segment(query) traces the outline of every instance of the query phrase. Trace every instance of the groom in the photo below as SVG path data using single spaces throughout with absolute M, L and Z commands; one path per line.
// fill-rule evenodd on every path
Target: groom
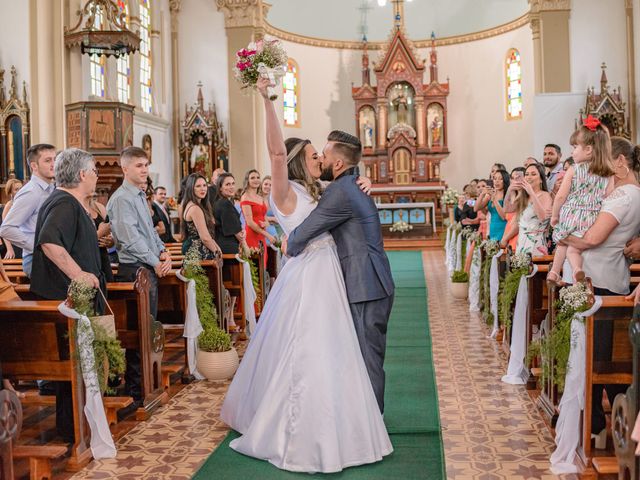
M 373 200 L 359 189 L 357 183 L 357 168 L 361 155 L 361 144 L 357 137 L 341 131 L 333 131 L 329 135 L 323 151 L 322 172 L 321 180 L 333 181 L 324 192 L 317 206 L 305 221 L 289 235 L 286 246 L 286 255 L 295 257 L 302 252 L 309 241 L 324 232 L 330 232 L 335 240 L 346 285 L 347 294 L 353 319 L 361 350 L 381 413 L 383 412 L 385 375 L 383 368 L 386 343 L 387 324 L 394 298 L 394 285 L 387 256 L 384 251 L 378 212 Z

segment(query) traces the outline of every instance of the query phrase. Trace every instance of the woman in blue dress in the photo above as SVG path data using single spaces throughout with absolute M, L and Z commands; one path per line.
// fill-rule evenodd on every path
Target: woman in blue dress
M 506 214 L 504 210 L 504 201 L 505 193 L 509 187 L 509 173 L 505 170 L 498 170 L 492 175 L 493 186 L 488 189 L 488 195 L 486 195 L 478 202 L 483 202 L 477 207 L 477 211 L 486 208 L 490 214 L 489 232 L 488 239 L 500 242 L 504 234 L 507 222 L 506 218 Z

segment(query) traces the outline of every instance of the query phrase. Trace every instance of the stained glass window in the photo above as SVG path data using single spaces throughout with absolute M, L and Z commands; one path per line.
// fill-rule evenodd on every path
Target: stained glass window
M 152 113 L 152 94 L 151 63 L 151 0 L 140 0 L 140 73 L 141 101 L 141 105 L 143 112 Z
M 284 116 L 284 125 L 290 127 L 300 127 L 299 92 L 299 69 L 298 65 L 291 57 L 288 61 L 286 74 L 283 78 L 283 94 Z
M 105 56 L 99 55 L 90 55 L 90 82 L 91 94 L 98 97 L 105 97 Z M 103 14 L 102 10 L 98 8 L 94 18 L 94 29 L 102 29 L 103 25 Z
M 511 49 L 508 53 L 506 60 L 506 73 L 507 95 L 507 119 L 510 120 L 522 118 L 522 111 L 523 107 L 522 100 L 522 72 L 520 55 L 519 51 L 515 49 Z
M 123 103 L 130 103 L 130 80 L 131 76 L 130 67 L 130 59 L 129 55 L 124 55 L 116 59 L 117 69 L 117 82 L 118 100 Z M 118 5 L 120 12 L 125 14 L 125 23 L 128 28 L 129 25 L 129 11 L 127 2 L 124 0 L 118 0 Z

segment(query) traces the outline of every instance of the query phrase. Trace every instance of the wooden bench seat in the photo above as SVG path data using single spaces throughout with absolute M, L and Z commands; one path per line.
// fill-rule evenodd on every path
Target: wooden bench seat
M 165 390 L 170 387 L 170 380 L 171 376 L 181 373 L 185 372 L 185 365 L 175 364 L 170 364 L 164 363 L 162 367 L 162 383 Z
M 594 457 L 592 460 L 593 466 L 595 470 L 597 475 L 617 475 L 619 471 L 619 466 L 616 457 Z
M 64 445 L 18 445 L 13 447 L 13 459 L 29 459 L 30 480 L 51 480 L 53 477 L 51 465 L 51 461 L 65 455 L 68 448 Z

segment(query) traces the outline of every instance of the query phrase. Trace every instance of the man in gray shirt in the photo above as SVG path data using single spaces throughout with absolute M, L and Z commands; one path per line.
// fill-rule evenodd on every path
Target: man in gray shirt
M 27 152 L 27 158 L 32 174 L 30 181 L 19 191 L 15 197 L 10 211 L 0 227 L 0 237 L 9 240 L 13 246 L 17 246 L 23 249 L 23 270 L 30 278 L 34 245 L 35 228 L 40 207 L 54 190 L 54 163 L 56 151 L 54 146 L 49 144 L 37 144 L 30 147 Z
M 149 162 L 145 151 L 137 147 L 127 147 L 121 152 L 120 165 L 123 171 L 124 179 L 122 184 L 111 197 L 107 205 L 107 210 L 119 260 L 118 281 L 134 281 L 139 267 L 149 270 L 151 280 L 149 293 L 151 314 L 155 320 L 157 314 L 158 292 L 158 278 L 166 275 L 171 269 L 171 258 L 153 225 L 152 218 L 145 192 L 147 182 Z M 127 370 L 125 377 L 128 392 L 135 400 L 133 407 L 137 407 L 142 399 L 140 360 L 139 352 L 126 350 Z

